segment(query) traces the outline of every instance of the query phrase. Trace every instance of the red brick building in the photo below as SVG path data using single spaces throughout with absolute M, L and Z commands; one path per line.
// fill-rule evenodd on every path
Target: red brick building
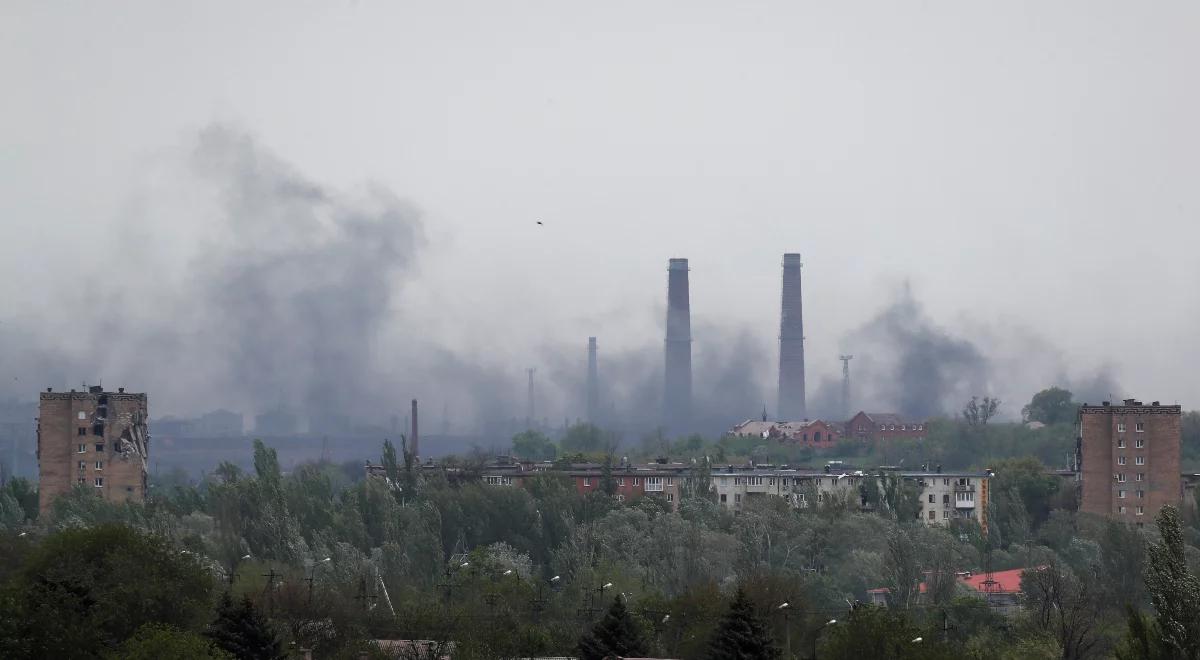
M 1180 505 L 1182 494 L 1180 463 L 1181 431 L 1181 405 L 1161 405 L 1156 401 L 1148 405 L 1127 398 L 1122 405 L 1082 405 L 1078 415 L 1076 460 L 1081 482 L 1081 511 L 1108 516 L 1140 526 L 1153 519 L 1163 505 Z
M 874 441 L 900 439 L 913 439 L 920 440 L 925 438 L 927 431 L 927 425 L 925 421 L 908 419 L 894 413 L 868 413 L 864 411 L 860 411 L 846 422 L 844 434 L 848 437 Z
M 834 446 L 841 437 L 840 425 L 826 422 L 822 420 L 808 420 L 797 422 L 779 422 L 748 420 L 732 428 L 728 434 L 740 437 L 759 437 L 783 443 L 798 444 L 818 448 L 829 448 Z

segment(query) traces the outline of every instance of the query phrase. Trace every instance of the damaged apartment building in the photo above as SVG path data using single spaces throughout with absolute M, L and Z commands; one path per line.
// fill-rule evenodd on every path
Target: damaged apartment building
M 147 397 L 145 393 L 126 393 L 122 387 L 116 392 L 108 392 L 96 385 L 84 391 L 55 392 L 49 388 L 40 394 L 37 428 L 37 453 L 39 468 L 39 504 L 42 514 L 51 509 L 54 499 L 79 485 L 91 490 L 110 502 L 143 501 L 146 497 L 149 438 L 147 423 Z

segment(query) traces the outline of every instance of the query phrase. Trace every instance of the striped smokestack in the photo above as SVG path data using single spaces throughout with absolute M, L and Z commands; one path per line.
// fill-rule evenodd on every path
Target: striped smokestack
M 588 337 L 587 370 L 587 419 L 590 424 L 598 424 L 599 389 L 597 355 L 597 337 Z
M 665 359 L 664 423 L 668 431 L 678 433 L 690 430 L 692 398 L 691 336 L 690 331 L 690 300 L 688 274 L 688 260 L 683 258 L 669 259 L 667 322 L 666 326 Z
M 789 253 L 783 255 L 782 293 L 778 400 L 777 416 L 780 421 L 796 421 L 806 419 L 804 343 L 801 280 L 801 254 Z

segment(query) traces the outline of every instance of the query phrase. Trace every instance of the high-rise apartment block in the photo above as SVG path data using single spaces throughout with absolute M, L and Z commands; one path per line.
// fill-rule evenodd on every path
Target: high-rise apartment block
M 149 440 L 147 421 L 147 397 L 145 393 L 106 392 L 100 387 L 91 387 L 85 392 L 54 392 L 50 390 L 41 393 L 37 430 L 38 446 L 40 510 L 44 513 L 49 510 L 55 498 L 70 491 L 78 483 L 112 502 L 143 501 L 147 490 L 147 467 Z
M 1156 401 L 1148 405 L 1132 399 L 1125 399 L 1122 405 L 1082 405 L 1079 412 L 1076 460 L 1081 482 L 1081 511 L 1109 516 L 1125 522 L 1141 525 L 1152 519 L 1164 505 L 1179 505 L 1181 501 L 1180 449 L 1181 445 L 1181 405 L 1161 405 Z

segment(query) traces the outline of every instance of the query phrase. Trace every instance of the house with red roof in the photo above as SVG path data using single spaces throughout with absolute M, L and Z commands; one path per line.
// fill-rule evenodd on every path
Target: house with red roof
M 984 573 L 961 572 L 956 575 L 957 583 L 971 592 L 981 597 L 1001 614 L 1013 614 L 1020 608 L 1021 587 L 1021 578 L 1026 568 Z M 867 590 L 870 604 L 887 606 L 890 589 L 882 587 Z M 927 582 L 923 580 L 919 586 L 920 594 L 925 594 L 927 590 Z M 1038 571 L 1045 567 L 1038 567 Z

